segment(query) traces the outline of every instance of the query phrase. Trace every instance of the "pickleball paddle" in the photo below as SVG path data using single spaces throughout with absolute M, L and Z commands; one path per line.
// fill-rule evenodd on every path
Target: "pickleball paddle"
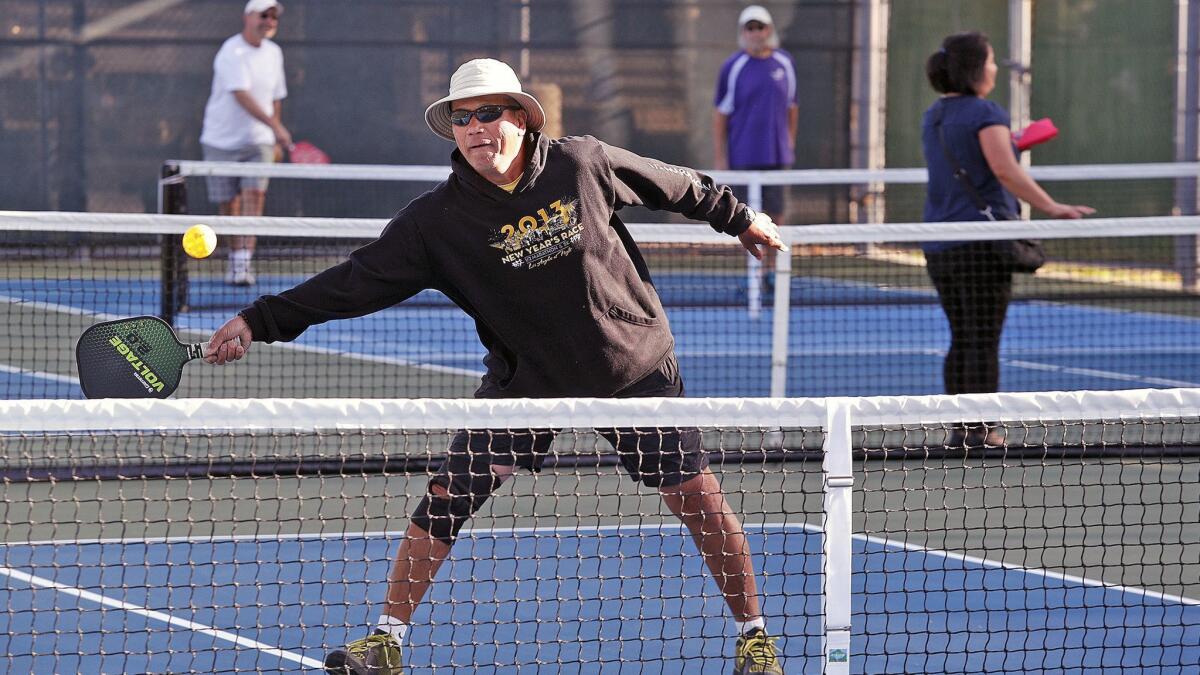
M 154 316 L 140 316 L 95 324 L 84 331 L 75 348 L 81 388 L 86 398 L 167 398 L 175 391 L 181 381 L 183 366 L 191 360 L 203 358 L 204 344 L 182 344 L 168 323 Z

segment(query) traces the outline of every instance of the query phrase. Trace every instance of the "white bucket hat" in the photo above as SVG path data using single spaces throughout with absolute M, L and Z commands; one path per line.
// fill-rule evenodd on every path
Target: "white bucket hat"
M 450 78 L 449 94 L 430 105 L 425 112 L 425 118 L 428 126 L 435 134 L 448 140 L 454 141 L 450 116 L 451 109 L 448 104 L 456 100 L 489 95 L 500 94 L 512 97 L 527 113 L 527 131 L 539 131 L 545 124 L 545 114 L 539 102 L 532 96 L 522 91 L 520 81 L 511 67 L 504 63 L 493 59 L 475 59 L 462 64 Z

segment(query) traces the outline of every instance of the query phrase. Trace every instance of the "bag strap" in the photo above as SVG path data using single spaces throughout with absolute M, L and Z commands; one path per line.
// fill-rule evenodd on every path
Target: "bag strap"
M 937 131 L 939 143 L 943 154 L 947 162 L 953 169 L 953 176 L 960 183 L 979 212 L 990 221 L 996 221 L 991 205 L 985 202 L 979 194 L 970 180 L 969 176 L 950 152 L 945 141 L 943 125 L 942 124 L 945 110 L 943 101 L 938 102 L 938 114 L 933 126 Z

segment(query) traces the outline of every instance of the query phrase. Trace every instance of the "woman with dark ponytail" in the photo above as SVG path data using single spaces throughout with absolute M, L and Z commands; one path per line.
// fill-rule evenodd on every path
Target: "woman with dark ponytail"
M 979 221 L 989 219 L 978 209 L 976 196 L 986 203 L 997 220 L 1017 218 L 1020 198 L 1051 217 L 1076 219 L 1095 212 L 1090 207 L 1057 203 L 1031 178 L 1018 161 L 1007 111 L 985 97 L 994 89 L 997 71 L 994 52 L 986 36 L 976 31 L 949 35 L 926 61 L 926 75 L 932 87 L 943 95 L 923 114 L 922 141 L 929 176 L 924 215 L 925 222 Z M 999 386 L 999 353 L 1001 333 L 1012 291 L 1012 270 L 999 261 L 990 242 L 943 241 L 923 243 L 928 272 L 950 325 L 951 343 L 944 364 L 944 385 L 948 394 L 996 392 Z M 979 447 L 1003 442 L 980 424 L 956 434 L 951 443 Z M 955 177 L 956 166 L 961 168 L 975 195 Z

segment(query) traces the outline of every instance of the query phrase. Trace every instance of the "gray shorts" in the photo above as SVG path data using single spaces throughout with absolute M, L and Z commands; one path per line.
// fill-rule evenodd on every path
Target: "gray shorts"
M 251 177 L 209 176 L 207 180 L 208 201 L 215 203 L 224 203 L 236 198 L 241 190 L 266 191 L 269 178 Z M 275 163 L 275 145 L 252 145 L 233 150 L 225 150 L 202 144 L 204 161 Z

